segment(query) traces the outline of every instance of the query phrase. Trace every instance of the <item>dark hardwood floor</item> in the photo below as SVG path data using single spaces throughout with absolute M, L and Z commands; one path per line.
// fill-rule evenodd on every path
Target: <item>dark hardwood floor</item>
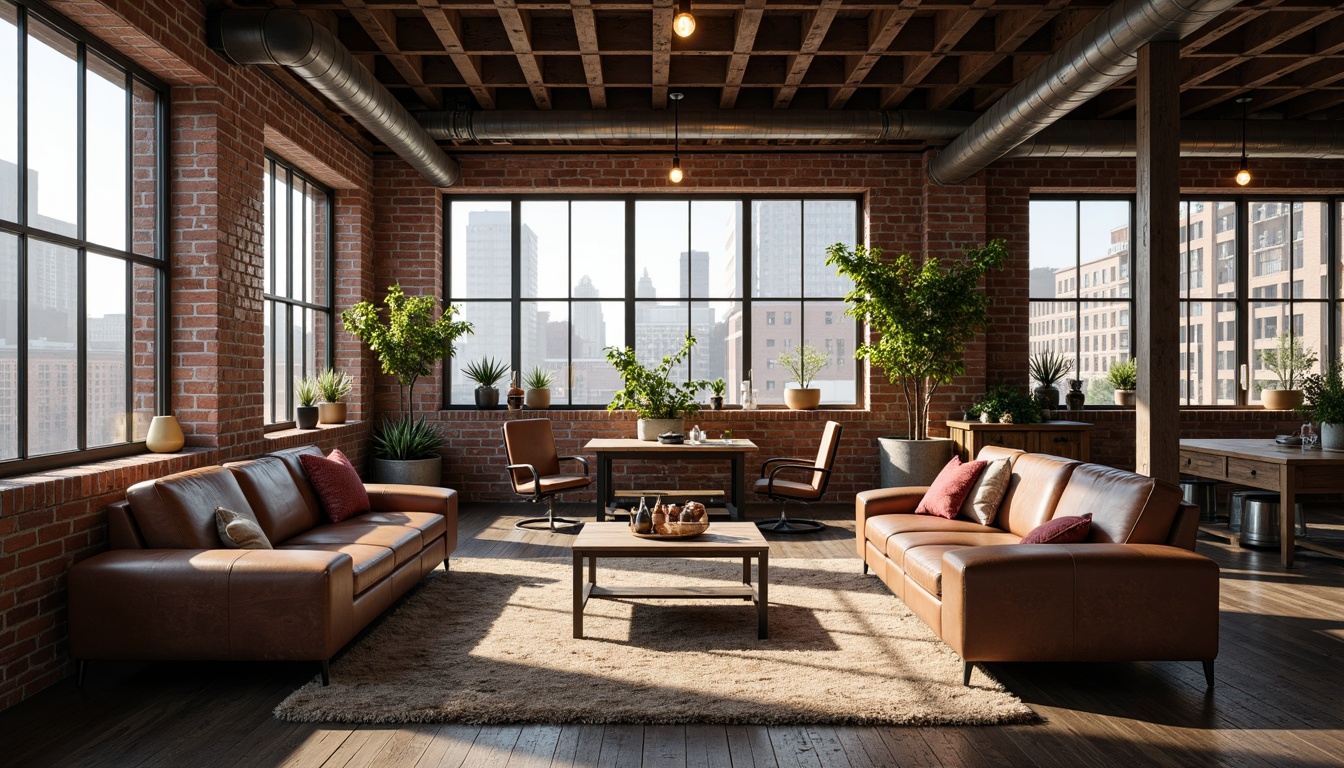
M 284 723 L 271 717 L 271 708 L 315 673 L 313 665 L 242 663 L 95 664 L 82 691 L 69 680 L 0 715 L 0 765 L 9 766 L 546 766 L 1118 766 L 1340 766 L 1344 755 L 1344 562 L 1305 553 L 1291 572 L 1279 568 L 1275 551 L 1240 550 L 1209 540 L 1198 548 L 1223 566 L 1221 643 L 1217 687 L 1207 692 L 1197 663 L 1073 664 L 995 664 L 989 670 L 1040 714 L 1042 723 L 1002 727 L 663 726 L 541 725 L 481 726 L 459 725 L 343 726 Z M 458 557 L 539 557 L 568 555 L 568 536 L 512 530 L 512 521 L 535 512 L 529 505 L 464 505 Z M 834 524 L 820 535 L 772 542 L 773 557 L 853 558 L 853 520 L 840 506 L 819 514 Z M 1344 529 L 1319 515 L 1323 528 Z

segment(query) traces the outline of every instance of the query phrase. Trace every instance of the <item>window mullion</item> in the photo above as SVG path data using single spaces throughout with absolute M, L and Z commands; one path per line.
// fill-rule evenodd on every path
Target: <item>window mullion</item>
M 81 247 L 76 252 L 77 284 L 76 311 L 76 447 L 81 451 L 87 448 L 88 341 L 87 336 L 87 251 Z M 88 201 L 87 196 L 87 48 L 80 41 L 76 47 L 76 226 L 77 235 L 81 242 L 88 241 L 87 218 Z

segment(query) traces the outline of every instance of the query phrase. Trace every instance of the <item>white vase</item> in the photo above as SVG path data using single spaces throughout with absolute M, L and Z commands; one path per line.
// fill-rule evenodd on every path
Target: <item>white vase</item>
M 1344 424 L 1338 424 L 1322 423 L 1320 432 L 1321 438 L 1321 448 L 1329 450 L 1344 450 Z

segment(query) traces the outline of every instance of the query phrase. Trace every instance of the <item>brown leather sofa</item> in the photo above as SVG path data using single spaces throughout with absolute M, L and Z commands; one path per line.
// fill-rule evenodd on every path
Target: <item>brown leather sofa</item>
M 321 662 L 323 683 L 327 683 L 329 660 L 362 629 L 447 558 L 457 545 L 457 492 L 437 487 L 367 484 L 372 512 L 329 524 L 299 459 L 300 454 L 323 455 L 315 446 L 274 452 L 258 459 L 187 471 L 131 486 L 126 500 L 108 507 L 110 551 L 75 564 L 70 570 L 68 595 L 70 654 L 78 663 L 81 682 L 86 661 L 147 659 L 216 660 L 308 660 Z M 275 550 L 223 549 L 215 526 L 215 507 L 252 511 Z
M 1213 686 L 1213 662 L 1218 652 L 1219 570 L 1214 562 L 1194 552 L 1199 509 L 1182 501 L 1179 489 L 1169 483 L 1103 466 L 990 446 L 977 457 L 989 460 L 1007 457 L 1012 461 L 1012 480 L 992 526 L 973 521 L 913 514 L 927 487 L 888 488 L 861 492 L 856 499 L 857 549 L 866 573 L 869 568 L 963 659 L 966 684 L 976 662 L 1201 660 L 1209 686 Z M 1018 544 L 1027 533 L 1057 515 L 1076 515 L 1093 514 L 1088 542 L 1076 544 Z

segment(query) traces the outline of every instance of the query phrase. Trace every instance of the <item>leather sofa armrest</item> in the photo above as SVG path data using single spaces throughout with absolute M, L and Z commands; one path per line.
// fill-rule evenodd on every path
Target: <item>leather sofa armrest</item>
M 456 490 L 440 487 L 373 483 L 367 483 L 365 488 L 370 500 L 372 512 L 422 512 L 439 513 L 455 521 L 457 505 L 457 494 Z
M 326 660 L 354 636 L 352 560 L 348 554 L 316 550 L 112 550 L 72 565 L 68 575 L 69 643 L 71 657 L 80 660 L 166 659 L 255 659 Z
M 929 486 L 909 486 L 874 489 L 861 492 L 856 495 L 855 506 L 856 524 L 855 528 L 858 557 L 863 560 L 865 554 L 866 522 L 870 517 L 888 514 L 912 514 L 927 491 Z
M 1089 543 L 1064 545 L 995 545 L 951 550 L 942 555 L 942 638 L 966 661 L 1042 661 L 1213 660 L 1218 652 L 1219 568 L 1210 558 L 1171 546 Z

